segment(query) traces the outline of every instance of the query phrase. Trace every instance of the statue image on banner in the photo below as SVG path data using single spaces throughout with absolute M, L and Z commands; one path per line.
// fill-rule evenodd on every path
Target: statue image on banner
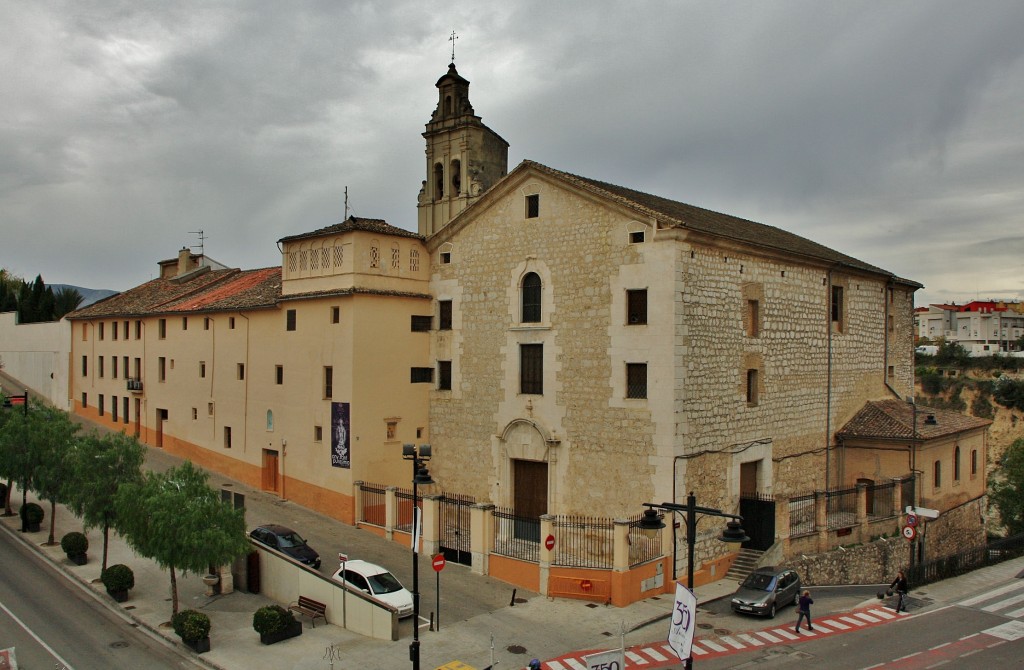
M 350 403 L 331 402 L 331 465 L 335 467 L 350 468 L 350 440 L 349 436 L 350 422 Z

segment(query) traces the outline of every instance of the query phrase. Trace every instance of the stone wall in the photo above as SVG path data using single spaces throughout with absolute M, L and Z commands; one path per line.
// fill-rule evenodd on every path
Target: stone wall
M 906 568 L 910 558 L 910 544 L 901 537 L 879 539 L 868 544 L 849 547 L 838 547 L 830 551 L 813 555 L 795 555 L 786 561 L 785 565 L 794 569 L 800 574 L 803 584 L 810 586 L 850 584 L 879 584 L 891 582 L 898 570 Z
M 924 553 L 925 560 L 932 560 L 984 545 L 987 540 L 986 536 L 984 515 L 987 508 L 987 494 L 940 514 L 939 519 L 925 520 L 921 532 L 925 548 Z

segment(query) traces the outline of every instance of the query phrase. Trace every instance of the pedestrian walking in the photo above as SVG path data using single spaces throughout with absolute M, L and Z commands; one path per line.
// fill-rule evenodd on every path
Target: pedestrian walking
M 897 595 L 895 611 L 906 611 L 905 597 L 908 592 L 908 583 L 904 571 L 899 570 L 895 579 L 890 585 L 890 591 L 894 591 Z
M 799 633 L 802 621 L 806 618 L 807 626 L 808 630 L 814 631 L 811 618 L 810 607 L 813 602 L 809 590 L 805 590 L 800 596 L 797 604 L 798 618 L 795 629 L 795 632 Z

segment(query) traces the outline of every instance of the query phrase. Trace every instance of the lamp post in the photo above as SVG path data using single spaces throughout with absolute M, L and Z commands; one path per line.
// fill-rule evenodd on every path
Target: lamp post
M 420 670 L 419 615 L 420 595 L 418 585 L 418 556 L 419 550 L 420 516 L 418 504 L 418 485 L 429 485 L 434 483 L 424 463 L 431 459 L 431 447 L 428 443 L 417 446 L 413 444 L 403 444 L 403 459 L 412 461 L 413 467 L 413 520 L 412 539 L 413 561 L 413 641 L 410 645 L 410 658 L 413 670 Z
M 698 515 L 728 518 L 727 527 L 718 539 L 729 544 L 741 544 L 749 540 L 741 525 L 742 516 L 725 513 L 717 509 L 697 506 L 694 492 L 688 493 L 686 505 L 665 502 L 660 504 L 646 503 L 642 506 L 647 508 L 638 526 L 644 534 L 651 537 L 666 526 L 662 515 L 658 511 L 680 513 L 685 518 L 688 553 L 687 578 L 687 587 L 692 593 L 694 589 L 694 561 L 697 521 L 703 517 Z M 692 669 L 693 661 L 692 654 L 685 660 L 685 668 Z

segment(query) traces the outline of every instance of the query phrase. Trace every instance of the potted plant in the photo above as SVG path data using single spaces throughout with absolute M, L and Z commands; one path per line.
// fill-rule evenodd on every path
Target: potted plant
M 82 532 L 73 531 L 64 535 L 61 540 L 61 546 L 68 558 L 70 560 L 77 565 L 86 565 L 87 559 L 88 539 Z
M 197 653 L 203 653 L 210 650 L 209 634 L 211 625 L 209 617 L 205 614 L 192 609 L 187 609 L 179 612 L 172 617 L 172 626 L 175 632 L 187 646 Z
M 108 567 L 101 575 L 101 579 L 109 595 L 117 602 L 124 602 L 127 598 L 127 594 L 128 590 L 134 587 L 134 575 L 132 570 L 128 566 L 121 564 L 116 564 Z
M 29 502 L 22 506 L 19 513 L 29 532 L 38 532 L 40 529 L 40 525 L 44 517 L 44 512 L 41 506 L 33 502 Z
M 302 625 L 300 621 L 296 620 L 292 612 L 278 605 L 270 605 L 259 608 L 253 615 L 253 627 L 260 635 L 261 644 L 270 645 L 302 634 Z

